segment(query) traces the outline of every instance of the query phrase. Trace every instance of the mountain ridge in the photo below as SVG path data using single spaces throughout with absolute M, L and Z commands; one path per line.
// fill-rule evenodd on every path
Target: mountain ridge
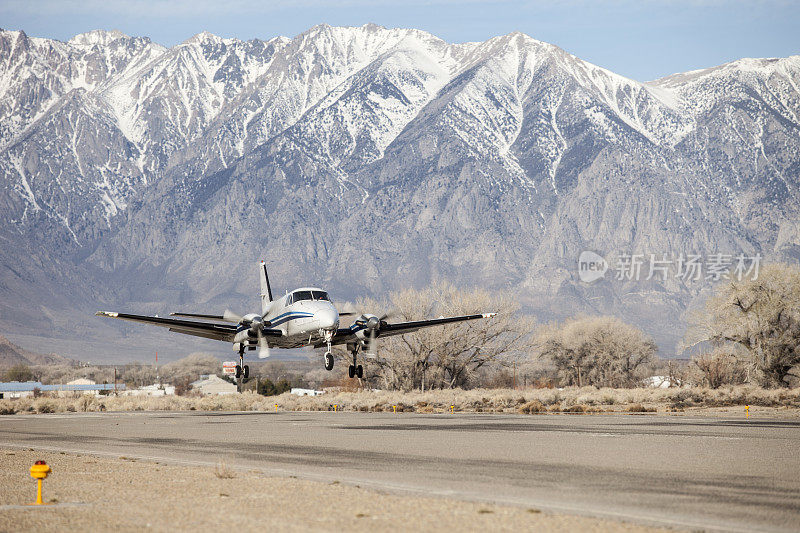
M 590 286 L 579 282 L 576 257 L 586 248 L 611 253 L 758 253 L 770 260 L 797 260 L 799 245 L 800 55 L 781 59 L 746 59 L 648 82 L 634 81 L 518 32 L 475 43 L 450 44 L 421 30 L 319 25 L 295 37 L 242 41 L 201 33 L 167 50 L 143 38 L 110 32 L 81 37 L 77 53 L 64 43 L 24 43 L 20 35 L 0 31 L 0 53 L 9 58 L 0 74 L 0 133 L 16 132 L 17 142 L 0 142 L 0 234 L 12 247 L 0 256 L 0 291 L 9 303 L 0 309 L 0 326 L 16 332 L 23 326 L 9 311 L 24 302 L 25 287 L 40 286 L 32 300 L 48 308 L 48 290 L 60 311 L 77 318 L 88 337 L 119 336 L 121 330 L 93 324 L 82 317 L 98 302 L 161 313 L 166 305 L 227 306 L 226 301 L 243 302 L 252 291 L 252 265 L 260 257 L 273 260 L 276 280 L 331 284 L 346 299 L 441 279 L 517 291 L 525 308 L 545 321 L 575 312 L 614 312 L 650 331 L 667 354 L 680 339 L 685 310 L 699 303 L 712 284 L 643 280 L 639 284 L 608 279 Z M 126 329 L 132 343 L 147 335 Z M 20 279 L 20 265 L 26 265 L 28 280 Z M 54 320 L 54 331 L 71 334 Z M 114 60 L 99 51 L 111 46 Z

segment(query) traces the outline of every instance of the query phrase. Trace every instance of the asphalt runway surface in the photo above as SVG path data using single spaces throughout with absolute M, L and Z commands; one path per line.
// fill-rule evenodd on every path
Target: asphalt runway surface
M 799 420 L 727 418 L 653 415 L 591 415 L 395 414 L 339 412 L 226 413 L 174 412 L 138 412 L 0 416 L 0 445 L 158 460 L 186 464 L 215 465 L 221 460 L 234 468 L 260 470 L 268 474 L 351 484 L 386 491 L 528 506 L 554 512 L 595 516 L 690 529 L 737 531 L 800 531 L 800 424 Z

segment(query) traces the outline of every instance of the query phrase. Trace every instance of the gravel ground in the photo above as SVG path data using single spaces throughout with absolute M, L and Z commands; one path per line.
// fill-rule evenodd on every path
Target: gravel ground
M 121 458 L 112 459 L 55 452 L 3 449 L 0 454 L 0 531 L 52 531 L 101 530 L 130 531 L 218 530 L 226 526 L 247 530 L 274 528 L 284 531 L 454 530 L 575 531 L 664 531 L 643 526 L 593 518 L 550 514 L 531 509 L 482 504 L 437 498 L 420 498 L 381 493 L 335 482 L 329 484 L 290 478 L 268 477 L 257 471 L 235 471 L 221 464 L 216 468 L 169 465 Z M 32 507 L 24 505 L 35 498 L 35 483 L 28 475 L 29 466 L 39 459 L 45 460 L 54 471 L 44 483 L 44 500 L 53 505 Z

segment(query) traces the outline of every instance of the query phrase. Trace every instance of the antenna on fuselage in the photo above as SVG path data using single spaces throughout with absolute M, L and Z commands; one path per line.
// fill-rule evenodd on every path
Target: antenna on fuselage
M 269 307 L 269 303 L 273 301 L 273 297 L 265 262 L 261 260 L 260 265 L 260 274 L 261 295 L 262 303 L 262 312 L 265 313 Z

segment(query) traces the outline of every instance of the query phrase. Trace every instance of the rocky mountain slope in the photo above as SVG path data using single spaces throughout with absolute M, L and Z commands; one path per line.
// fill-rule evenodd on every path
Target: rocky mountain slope
M 35 365 L 66 364 L 71 364 L 76 362 L 64 357 L 54 354 L 46 355 L 30 352 L 16 345 L 0 334 L 0 369 L 4 369 L 12 366 L 21 364 L 26 366 Z
M 33 346 L 62 340 L 69 354 L 89 348 L 100 357 L 221 347 L 130 326 L 99 324 L 88 312 L 108 306 L 140 311 L 250 309 L 256 304 L 255 260 L 266 258 L 279 288 L 321 283 L 342 300 L 437 280 L 516 291 L 527 310 L 546 320 L 580 313 L 616 313 L 653 333 L 665 355 L 672 355 L 685 327 L 685 311 L 700 301 L 715 280 L 658 279 L 615 280 L 614 254 L 700 254 L 761 255 L 767 260 L 798 260 L 800 239 L 800 56 L 778 59 L 747 59 L 642 84 L 583 61 L 554 46 L 515 32 L 480 43 L 450 44 L 422 31 L 376 27 L 340 28 L 321 25 L 291 39 L 239 41 L 202 33 L 168 50 L 145 39 L 101 30 L 77 36 L 66 43 L 28 37 L 18 30 L 0 33 L 0 327 Z M 611 261 L 606 278 L 589 285 L 578 280 L 577 259 L 583 249 L 599 252 Z

